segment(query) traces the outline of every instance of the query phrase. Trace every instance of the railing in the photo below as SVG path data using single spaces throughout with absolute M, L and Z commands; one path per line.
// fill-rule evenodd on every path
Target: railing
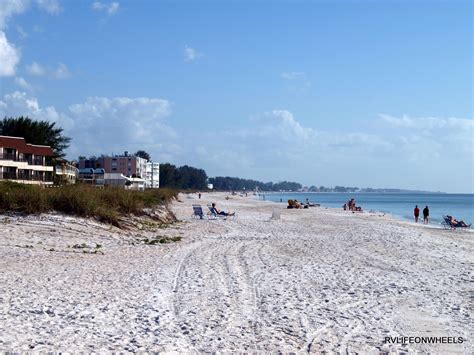
M 74 167 L 70 167 L 66 166 L 67 167 L 57 165 L 56 167 L 55 165 L 55 173 L 58 175 L 72 175 L 77 176 L 78 174 L 78 169 Z
M 18 161 L 22 161 L 23 159 L 20 160 L 16 154 L 10 153 L 0 153 L 0 159 L 3 160 L 9 160 Z
M 32 157 L 25 158 L 21 158 L 15 154 L 9 153 L 0 153 L 0 160 L 7 160 L 19 162 L 25 162 L 29 164 L 30 165 L 34 165 L 49 166 L 53 164 L 47 160 L 44 164 L 43 159 L 43 157 L 39 158 L 30 158 Z
M 2 177 L 2 179 L 11 180 L 19 180 L 32 181 L 49 182 L 53 182 L 53 176 L 48 174 L 49 175 L 39 175 L 23 173 L 9 172 L 2 172 L 4 173 L 0 173 L 0 177 Z

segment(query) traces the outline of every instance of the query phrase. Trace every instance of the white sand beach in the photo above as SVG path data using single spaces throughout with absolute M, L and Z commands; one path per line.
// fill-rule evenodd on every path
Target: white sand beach
M 211 193 L 198 200 L 196 195 L 180 195 L 180 200 L 171 207 L 181 221 L 167 228 L 144 224 L 141 229 L 122 230 L 90 220 L 53 214 L 27 217 L 0 216 L 0 351 L 99 351 L 298 352 L 318 353 L 323 351 L 351 353 L 416 351 L 438 353 L 473 353 L 474 259 L 474 233 L 467 231 L 449 231 L 396 220 L 376 213 L 353 213 L 317 207 L 301 210 L 287 210 L 284 205 L 254 200 L 250 197 L 233 196 L 227 201 L 224 193 Z M 237 212 L 237 218 L 225 220 L 191 219 L 193 202 L 205 205 L 216 201 L 219 208 Z M 465 341 L 449 344 L 384 344 L 384 338 L 412 336 L 462 337 Z M 181 241 L 164 244 L 147 245 L 142 241 L 156 236 L 181 237 Z M 281 209 L 280 220 L 270 220 L 274 206 Z

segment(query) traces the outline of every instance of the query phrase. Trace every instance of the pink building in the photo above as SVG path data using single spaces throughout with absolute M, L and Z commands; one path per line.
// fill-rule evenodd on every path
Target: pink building
M 85 159 L 79 161 L 79 169 L 92 168 L 103 168 L 106 173 L 114 173 L 123 174 L 124 176 L 146 178 L 146 166 L 147 160 L 139 157 L 129 155 L 126 153 L 121 156 L 112 156 L 114 157 L 104 156 L 100 157 L 95 160 Z

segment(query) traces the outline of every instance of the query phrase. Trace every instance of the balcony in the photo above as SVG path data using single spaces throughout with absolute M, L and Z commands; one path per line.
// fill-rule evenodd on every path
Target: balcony
M 32 160 L 33 161 L 28 164 L 35 165 L 46 165 L 44 164 L 43 163 L 43 159 L 41 158 L 36 158 Z
M 5 160 L 20 161 L 24 161 L 23 159 L 19 159 L 17 155 L 14 153 L 0 153 L 0 160 Z
M 52 162 L 46 160 L 46 163 L 43 163 L 43 157 L 38 157 L 32 158 L 31 156 L 26 158 L 20 158 L 17 154 L 11 153 L 0 153 L 0 160 L 6 160 L 18 162 L 25 162 L 29 165 L 51 166 L 52 166 Z
M 9 180 L 35 181 L 42 182 L 53 182 L 53 178 L 52 174 L 43 175 L 39 175 L 19 172 L 20 173 L 12 172 L 2 172 L 4 173 L 0 173 L 0 179 Z

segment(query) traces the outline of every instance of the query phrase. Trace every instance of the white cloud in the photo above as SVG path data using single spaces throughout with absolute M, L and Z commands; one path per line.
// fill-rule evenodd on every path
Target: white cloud
M 13 45 L 9 43 L 4 32 L 0 30 L 0 76 L 11 76 L 15 75 L 16 67 L 20 59 L 20 53 Z
M 70 77 L 71 75 L 66 65 L 62 63 L 58 63 L 58 65 L 52 72 L 52 77 L 56 79 L 66 79 Z
M 320 130 L 314 123 L 310 126 L 298 120 L 290 110 L 276 109 L 259 115 L 246 124 L 239 121 L 239 126 L 228 126 L 223 130 L 219 124 L 201 130 L 198 126 L 181 126 L 178 134 L 167 121 L 172 112 L 172 104 L 167 100 L 158 98 L 90 97 L 83 102 L 73 104 L 63 110 L 59 110 L 52 106 L 44 107 L 34 96 L 19 91 L 0 97 L 0 117 L 26 115 L 36 119 L 43 119 L 56 122 L 73 139 L 68 150 L 68 156 L 108 154 L 143 149 L 149 152 L 156 161 L 191 165 L 204 168 L 209 175 L 226 175 L 268 180 L 289 179 L 307 184 L 330 185 L 421 188 L 431 190 L 447 190 L 446 181 L 451 181 L 456 191 L 472 191 L 473 119 L 431 118 L 423 121 L 425 129 L 414 117 L 406 116 L 400 119 L 387 115 L 360 131 L 343 130 L 339 125 L 337 129 Z M 448 160 L 452 166 L 446 170 Z M 456 167 L 456 175 L 451 173 Z
M 290 111 L 286 110 L 274 110 L 264 115 L 272 120 L 270 124 L 264 129 L 272 134 L 276 134 L 285 139 L 290 140 L 307 140 L 315 135 L 315 131 L 311 128 L 304 127 L 296 120 L 294 116 Z
M 284 72 L 280 74 L 281 78 L 285 80 L 289 83 L 288 85 L 288 89 L 293 92 L 304 92 L 308 90 L 311 86 L 311 82 L 307 79 L 306 73 L 302 72 L 299 72 L 293 71 L 291 72 Z
M 450 154 L 452 159 L 458 159 L 470 156 L 472 160 L 474 150 L 474 119 L 460 118 L 448 117 L 450 118 L 432 117 L 412 117 L 405 115 L 398 117 L 385 114 L 379 114 L 381 122 L 390 128 L 390 139 L 396 141 L 397 149 L 406 152 L 407 157 L 414 161 L 420 161 L 424 159 L 424 155 L 419 154 L 419 149 L 413 149 L 414 147 L 421 148 L 428 153 L 436 157 L 449 157 Z
M 306 74 L 303 72 L 285 72 L 281 73 L 281 78 L 288 80 L 301 80 L 306 78 Z
M 186 62 L 187 61 L 194 61 L 203 56 L 202 55 L 202 54 L 197 51 L 197 50 L 190 47 L 186 45 L 184 49 L 184 54 Z
M 15 15 L 20 14 L 26 11 L 30 8 L 33 1 L 31 0 L 0 0 L 0 29 L 4 29 L 7 25 L 9 18 Z M 61 7 L 58 0 L 36 0 L 34 1 L 40 9 L 45 11 L 52 15 L 55 15 L 61 12 Z
M 134 151 L 140 149 L 148 150 L 154 159 L 166 157 L 175 157 L 180 151 L 175 131 L 164 121 L 171 113 L 171 104 L 168 100 L 156 98 L 139 98 L 117 97 L 113 98 L 99 97 L 90 97 L 84 102 L 71 105 L 62 112 L 58 110 L 53 106 L 45 107 L 41 106 L 38 99 L 24 92 L 17 91 L 6 95 L 0 101 L 0 117 L 26 115 L 34 119 L 46 120 L 54 122 L 65 129 L 65 134 L 73 138 L 69 152 L 72 158 L 78 155 L 90 155 L 120 153 L 125 150 Z
M 71 77 L 71 74 L 67 66 L 63 63 L 59 62 L 56 68 L 46 67 L 34 61 L 32 64 L 26 66 L 26 70 L 30 75 L 39 76 L 47 76 L 53 79 L 66 79 Z
M 124 150 L 136 150 L 140 148 L 147 150 L 156 159 L 159 154 L 169 151 L 165 143 L 177 135 L 173 129 L 164 123 L 164 119 L 171 114 L 171 103 L 167 100 L 156 98 L 138 98 L 118 97 L 114 98 L 98 97 L 90 97 L 84 103 L 74 104 L 69 107 L 68 115 L 74 120 L 74 134 L 76 150 L 79 154 L 81 149 L 87 150 L 89 154 L 120 152 Z
M 411 117 L 407 115 L 403 115 L 402 117 L 395 117 L 390 115 L 384 114 L 379 114 L 382 121 L 394 127 L 399 128 L 409 128 L 421 130 L 446 129 L 450 129 L 471 130 L 474 128 L 474 119 L 456 118 L 452 117 L 448 118 L 430 117 Z
M 19 14 L 23 12 L 28 8 L 29 4 L 29 0 L 0 0 L 0 29 L 4 29 L 6 26 L 9 18 L 15 14 Z
M 52 15 L 56 15 L 60 13 L 62 9 L 58 0 L 36 0 L 39 8 L 43 10 Z
M 43 66 L 36 62 L 34 62 L 31 64 L 26 66 L 26 70 L 27 70 L 29 74 L 37 76 L 42 76 L 46 74 L 46 70 Z
M 5 32 L 3 31 L 7 26 L 9 19 L 13 16 L 24 12 L 31 6 L 31 0 L 0 0 L 0 76 L 11 76 L 15 75 L 16 67 L 20 60 L 20 53 L 18 49 L 16 49 L 14 45 L 8 42 Z M 44 10 L 51 14 L 55 14 L 59 13 L 61 9 L 58 0 L 35 0 L 39 8 Z M 26 34 L 22 28 L 18 25 L 17 30 L 23 39 L 26 35 Z
M 28 91 L 32 91 L 33 89 L 32 85 L 25 80 L 24 78 L 20 77 L 15 77 L 14 81 L 16 85 L 23 89 Z
M 46 107 L 42 108 L 36 98 L 28 95 L 24 92 L 16 91 L 12 93 L 4 95 L 3 100 L 4 105 L 0 107 L 0 116 L 10 116 L 14 117 L 23 115 L 24 116 L 28 116 L 35 119 L 48 120 L 46 121 L 57 122 L 63 126 L 66 122 L 66 116 L 61 116 L 53 106 Z
M 120 8 L 120 4 L 118 2 L 104 3 L 96 1 L 92 4 L 92 8 L 94 11 L 103 12 L 108 13 L 106 14 L 112 15 L 116 13 L 119 9 Z

